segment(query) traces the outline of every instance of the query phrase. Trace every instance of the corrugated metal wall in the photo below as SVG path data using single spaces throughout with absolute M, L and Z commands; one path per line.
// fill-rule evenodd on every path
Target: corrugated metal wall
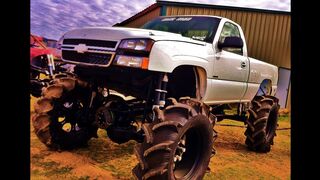
M 159 16 L 160 14 L 160 10 L 161 8 L 159 7 L 157 8 L 152 11 L 151 11 L 144 15 L 139 18 L 136 19 L 130 22 L 125 25 L 127 27 L 133 27 L 135 28 L 140 27 L 147 22 L 152 19 Z
M 247 43 L 249 55 L 250 56 L 278 66 L 287 68 L 291 68 L 290 59 L 291 59 L 290 54 L 291 50 L 290 25 L 291 20 L 290 15 L 282 14 L 275 14 L 260 12 L 252 12 L 231 10 L 215 9 L 208 8 L 167 6 L 166 15 L 212 15 L 224 17 L 228 18 L 234 21 L 240 25 L 243 29 Z

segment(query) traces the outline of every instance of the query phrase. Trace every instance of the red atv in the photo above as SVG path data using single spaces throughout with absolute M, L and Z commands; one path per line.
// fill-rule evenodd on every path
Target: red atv
M 54 59 L 55 59 L 59 58 L 58 50 L 57 52 L 54 47 L 48 47 L 45 43 L 44 38 L 30 34 L 30 77 L 31 79 L 35 78 L 38 79 L 41 73 L 48 75 L 52 75 L 55 68 L 54 63 Z
M 48 83 L 48 79 L 40 79 L 40 74 L 44 74 L 50 77 L 52 77 L 54 73 L 56 73 L 64 70 L 60 67 L 65 63 L 62 63 L 61 58 L 61 56 L 58 49 L 57 48 L 57 41 L 48 39 L 38 36 L 30 34 L 30 72 L 31 90 L 31 94 L 36 97 L 39 97 L 41 94 L 41 89 Z

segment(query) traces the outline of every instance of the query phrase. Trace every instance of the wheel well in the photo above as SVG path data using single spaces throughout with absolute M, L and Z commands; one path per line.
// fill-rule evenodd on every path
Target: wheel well
M 168 79 L 169 79 L 167 88 L 168 92 L 167 97 L 173 97 L 177 99 L 180 97 L 188 96 L 194 98 L 200 99 L 205 95 L 206 85 L 206 72 L 203 68 L 199 67 L 184 65 L 178 67 L 174 69 L 172 73 L 168 74 Z
M 264 79 L 260 84 L 258 91 L 256 95 L 258 96 L 265 95 L 270 95 L 272 92 L 272 81 L 269 79 Z

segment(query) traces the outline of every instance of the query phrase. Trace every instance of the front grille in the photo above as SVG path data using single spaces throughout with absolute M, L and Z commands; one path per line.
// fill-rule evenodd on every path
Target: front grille
M 108 65 L 111 60 L 112 56 L 112 54 L 93 53 L 89 52 L 81 53 L 74 51 L 63 50 L 62 53 L 62 58 L 65 60 L 69 61 L 73 61 L 81 63 L 95 64 L 100 65 Z
M 108 41 L 98 40 L 82 39 L 64 39 L 63 41 L 63 45 L 71 45 L 86 44 L 88 46 L 93 46 L 109 48 L 115 48 L 117 43 L 117 41 Z

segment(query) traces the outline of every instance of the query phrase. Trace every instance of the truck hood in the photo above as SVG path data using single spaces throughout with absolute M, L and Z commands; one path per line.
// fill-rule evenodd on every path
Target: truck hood
M 63 35 L 64 40 L 65 39 L 83 39 L 104 40 L 119 41 L 123 39 L 132 38 L 148 38 L 152 39 L 156 41 L 166 40 L 175 41 L 179 41 L 193 43 L 201 45 L 205 45 L 207 43 L 200 41 L 191 39 L 191 38 L 181 36 L 180 34 L 173 33 L 161 31 L 144 29 L 133 28 L 119 27 L 86 27 L 88 28 L 84 28 L 76 29 L 72 30 Z

